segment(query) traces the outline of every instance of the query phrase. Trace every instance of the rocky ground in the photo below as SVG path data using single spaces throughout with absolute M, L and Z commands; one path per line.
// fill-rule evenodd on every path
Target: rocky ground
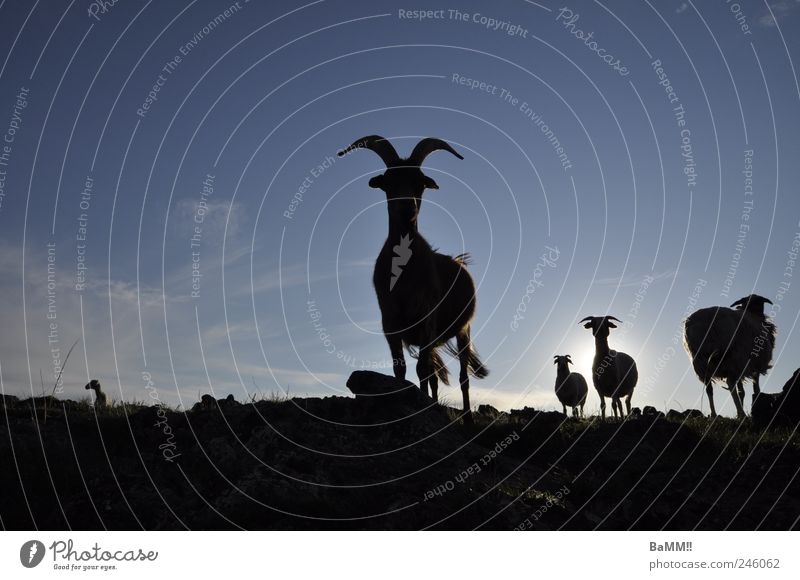
M 96 412 L 87 404 L 52 400 L 0 400 L 0 523 L 4 529 L 504 529 L 797 529 L 800 510 L 800 438 L 789 428 L 758 430 L 747 420 L 711 419 L 692 413 L 662 415 L 652 408 L 623 422 L 565 418 L 561 413 L 524 409 L 505 414 L 484 406 L 474 416 L 474 425 L 465 425 L 454 410 L 432 404 L 415 389 L 374 373 L 354 374 L 348 385 L 357 397 L 298 398 L 245 404 L 209 399 L 186 413 L 160 407 L 120 406 Z

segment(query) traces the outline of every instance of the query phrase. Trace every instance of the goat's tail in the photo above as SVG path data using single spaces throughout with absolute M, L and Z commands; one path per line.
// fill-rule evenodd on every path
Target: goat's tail
M 449 385 L 449 372 L 443 360 L 435 348 L 431 353 L 431 364 L 433 368 L 433 372 L 441 383 L 445 385 Z
M 482 379 L 488 376 L 489 370 L 485 367 L 478 354 L 470 342 L 466 348 L 467 364 L 469 374 L 478 379 Z M 452 356 L 460 361 L 461 353 L 457 345 L 449 342 L 444 346 Z

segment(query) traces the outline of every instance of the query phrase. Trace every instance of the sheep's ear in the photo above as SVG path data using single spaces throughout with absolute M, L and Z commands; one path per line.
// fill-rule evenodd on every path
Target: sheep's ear
M 368 183 L 371 188 L 374 188 L 383 189 L 384 177 L 383 175 L 379 175 L 370 179 Z
M 439 189 L 439 187 L 437 183 L 431 178 L 425 175 L 423 177 L 424 187 L 428 189 Z
M 609 321 L 607 321 L 607 326 L 610 328 L 617 328 L 617 327 L 613 322 Z
M 586 329 L 590 329 L 593 328 L 593 323 L 591 322 L 589 322 L 584 325 L 585 330 Z

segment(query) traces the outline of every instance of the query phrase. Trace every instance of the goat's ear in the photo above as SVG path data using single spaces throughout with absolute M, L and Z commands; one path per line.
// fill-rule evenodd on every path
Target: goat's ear
M 607 326 L 610 328 L 617 328 L 617 327 L 613 322 L 609 321 L 607 321 Z
M 379 176 L 372 177 L 369 181 L 368 183 L 371 188 L 375 188 L 382 189 L 384 181 L 383 182 L 384 176 L 382 175 L 377 175 Z
M 590 329 L 593 328 L 593 323 L 591 322 L 589 322 L 584 325 L 585 330 L 586 329 Z
M 439 189 L 439 187 L 437 183 L 431 178 L 425 175 L 423 177 L 424 187 L 428 189 Z

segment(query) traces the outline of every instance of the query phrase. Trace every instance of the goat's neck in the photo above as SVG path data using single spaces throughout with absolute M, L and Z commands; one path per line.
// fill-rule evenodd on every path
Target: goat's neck
M 595 336 L 595 340 L 596 354 L 597 355 L 603 356 L 609 353 L 608 337 Z
M 412 239 L 418 236 L 418 233 L 416 220 L 411 222 L 404 220 L 394 219 L 390 213 L 389 220 L 389 230 L 387 242 L 398 243 L 401 238 L 408 236 Z

